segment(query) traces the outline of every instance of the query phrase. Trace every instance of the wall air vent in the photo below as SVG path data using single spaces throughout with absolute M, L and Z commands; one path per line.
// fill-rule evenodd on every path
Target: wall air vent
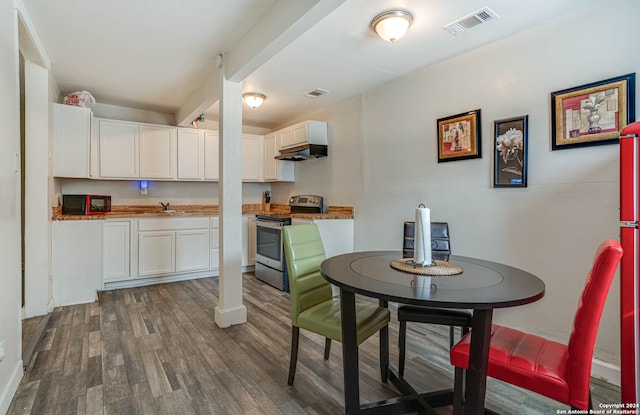
M 316 98 L 320 96 L 330 92 L 330 91 L 325 89 L 319 88 L 316 89 L 304 95 L 309 98 Z
M 455 36 L 465 31 L 492 20 L 499 17 L 497 14 L 488 7 L 484 7 L 484 8 L 444 26 L 443 28 Z

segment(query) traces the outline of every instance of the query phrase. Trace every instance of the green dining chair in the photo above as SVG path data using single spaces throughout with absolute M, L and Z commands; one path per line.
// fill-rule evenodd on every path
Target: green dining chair
M 326 257 L 320 234 L 316 224 L 302 224 L 283 227 L 284 248 L 290 289 L 292 332 L 291 351 L 288 384 L 292 385 L 294 381 L 299 344 L 299 333 L 300 327 L 325 337 L 325 348 L 324 359 L 328 360 L 330 354 L 331 340 L 342 341 L 341 315 L 340 301 L 338 297 L 333 297 L 330 283 L 323 278 L 320 272 L 320 266 Z M 388 324 L 390 320 L 389 309 L 369 304 L 356 304 L 357 343 L 360 344 L 377 332 L 380 332 L 380 369 L 383 382 L 387 380 L 389 358 L 388 353 Z

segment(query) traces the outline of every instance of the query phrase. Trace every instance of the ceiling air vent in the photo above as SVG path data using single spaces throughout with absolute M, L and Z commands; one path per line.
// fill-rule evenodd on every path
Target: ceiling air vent
M 310 98 L 316 98 L 320 96 L 330 92 L 330 91 L 320 88 L 318 88 L 304 95 L 307 97 Z
M 455 36 L 465 31 L 475 27 L 481 24 L 492 20 L 499 17 L 497 14 L 488 7 L 484 7 L 484 8 L 444 26 L 443 28 Z

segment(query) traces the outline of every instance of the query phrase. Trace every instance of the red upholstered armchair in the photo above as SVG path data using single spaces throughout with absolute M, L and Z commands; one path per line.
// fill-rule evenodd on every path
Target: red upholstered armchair
M 590 382 L 592 359 L 600 318 L 611 283 L 623 253 L 620 244 L 614 240 L 609 240 L 602 243 L 596 253 L 574 319 L 573 329 L 567 345 L 513 329 L 496 325 L 492 325 L 488 367 L 488 376 L 492 377 L 535 392 L 568 405 L 575 409 L 591 409 Z M 470 336 L 466 335 L 450 351 L 451 362 L 455 367 L 455 389 L 460 389 L 462 375 L 468 364 Z M 460 413 L 461 396 L 458 390 L 454 399 L 454 413 Z

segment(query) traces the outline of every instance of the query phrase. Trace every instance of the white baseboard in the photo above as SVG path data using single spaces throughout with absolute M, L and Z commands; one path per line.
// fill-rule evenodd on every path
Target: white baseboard
M 13 372 L 6 387 L 2 392 L 0 396 L 0 414 L 6 414 L 8 410 L 12 400 L 17 390 L 24 373 L 23 368 L 23 364 L 22 360 L 18 360 Z
M 621 386 L 621 380 L 620 367 L 616 365 L 602 361 L 597 359 L 593 359 L 592 363 L 592 367 L 591 376 L 602 380 L 606 382 L 617 386 Z

